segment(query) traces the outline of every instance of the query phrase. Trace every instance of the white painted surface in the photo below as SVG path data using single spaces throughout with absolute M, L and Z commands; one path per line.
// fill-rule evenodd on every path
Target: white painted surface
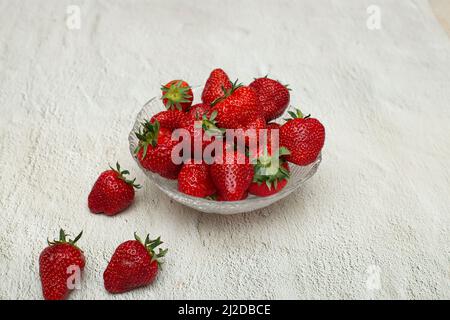
M 238 5 L 227 1 L 182 2 L 168 1 L 34 1 L 0 0 L 0 172 L 0 200 L 2 220 L 0 227 L 0 298 L 41 298 L 37 261 L 47 236 L 56 236 L 60 226 L 74 233 L 85 230 L 79 245 L 84 249 L 87 261 L 82 290 L 72 293 L 72 299 L 112 298 L 117 299 L 142 298 L 450 298 L 449 268 L 450 182 L 450 45 L 447 37 L 437 24 L 426 1 L 376 1 L 382 11 L 382 30 L 368 31 L 366 7 L 374 1 L 249 1 Z M 320 118 L 328 130 L 321 170 L 299 193 L 269 208 L 246 215 L 226 216 L 204 215 L 171 202 L 144 179 L 128 153 L 127 134 L 141 105 L 156 93 L 160 83 L 181 76 L 193 84 L 202 83 L 212 68 L 221 66 L 233 77 L 245 81 L 267 73 L 292 85 L 294 104 Z M 163 272 L 152 286 L 113 297 L 103 290 L 102 273 L 115 247 L 136 232 L 162 236 L 170 249 Z M 86 203 L 87 195 L 99 172 L 117 160 L 132 171 L 144 185 L 131 209 L 113 218 L 89 214 Z M 66 5 L 77 4 L 81 9 L 81 30 L 66 29 Z M 366 272 L 380 269 L 380 284 Z

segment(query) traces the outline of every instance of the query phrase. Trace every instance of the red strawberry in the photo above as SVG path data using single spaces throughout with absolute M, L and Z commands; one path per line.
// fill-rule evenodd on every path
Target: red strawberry
M 135 179 L 131 180 L 128 180 L 124 177 L 130 173 L 126 170 L 121 171 L 119 163 L 115 165 L 117 169 L 113 169 L 103 172 L 96 181 L 88 197 L 88 205 L 92 213 L 103 213 L 110 216 L 114 215 L 124 210 L 133 202 L 135 194 L 134 188 L 140 189 L 140 185 L 135 184 Z
M 273 122 L 269 123 L 267 123 L 267 129 L 278 129 L 282 126 L 280 124 Z
M 142 123 L 143 128 L 139 132 L 135 133 L 139 140 L 139 144 L 135 151 L 136 154 L 139 161 L 144 168 L 153 172 L 157 173 L 163 177 L 170 179 L 176 179 L 181 168 L 181 166 L 172 162 L 172 150 L 179 142 L 172 140 L 171 131 L 166 128 L 160 128 L 159 122 L 157 120 L 153 123 L 147 122 Z
M 305 166 L 315 161 L 324 145 L 325 135 L 325 127 L 316 119 L 308 117 L 303 117 L 302 113 L 298 110 L 295 112 L 289 112 L 293 119 L 287 121 L 280 129 L 280 145 L 285 147 L 292 152 L 287 158 L 287 160 L 301 166 Z
M 187 111 L 191 105 L 193 100 L 193 93 L 188 83 L 182 80 L 174 80 L 161 87 L 163 104 L 165 105 L 167 109 L 172 110 Z
M 224 131 L 216 126 L 216 121 L 217 111 L 213 111 L 209 117 L 205 114 L 198 118 L 199 113 L 195 113 L 195 115 L 190 115 L 187 117 L 185 122 L 182 126 L 182 128 L 187 130 L 190 134 L 191 138 L 191 149 L 193 153 L 194 151 L 196 141 L 201 141 L 202 151 L 204 150 L 206 146 L 214 140 L 216 136 L 222 136 Z
M 263 117 L 261 116 L 259 116 L 253 121 L 248 124 L 245 128 L 245 130 L 254 129 L 255 131 L 255 138 L 254 136 L 256 142 L 259 138 L 261 128 L 262 129 L 266 129 L 266 123 Z M 250 136 L 248 135 L 245 137 L 245 141 L 246 145 L 249 145 L 250 141 Z
M 210 111 L 210 107 L 208 104 L 200 103 L 195 105 L 194 105 L 190 108 L 188 113 L 193 117 L 197 119 L 200 119 Z
M 216 100 L 224 96 L 224 92 L 232 88 L 232 84 L 227 74 L 221 69 L 214 69 L 211 73 L 204 87 L 202 95 L 202 99 L 203 103 L 210 105 Z
M 255 167 L 255 175 L 252 183 L 249 188 L 249 193 L 262 197 L 266 197 L 274 194 L 278 192 L 285 187 L 287 183 L 290 176 L 289 168 L 287 163 L 280 159 L 279 165 L 276 168 L 275 166 L 272 174 L 270 171 L 270 157 L 260 157 L 256 166 Z M 282 147 L 280 150 L 280 156 L 284 155 L 285 149 L 284 151 Z M 266 168 L 267 172 L 262 171 Z
M 48 247 L 43 250 L 39 258 L 39 269 L 43 292 L 44 298 L 47 300 L 61 300 L 65 299 L 73 288 L 69 288 L 69 285 L 74 285 L 70 278 L 81 274 L 85 265 L 85 258 L 82 251 L 76 246 L 76 242 L 80 239 L 82 232 L 73 240 L 66 240 L 67 234 L 61 228 L 59 239 L 52 242 L 48 242 Z M 75 282 L 80 279 L 74 278 Z
M 203 198 L 213 195 L 216 192 L 215 187 L 211 179 L 208 166 L 206 163 L 197 164 L 193 163 L 188 164 L 184 164 L 179 174 L 178 179 L 178 189 L 179 191 L 192 196 Z
M 119 245 L 115 251 L 103 275 L 105 289 L 111 293 L 121 293 L 150 284 L 155 278 L 161 265 L 158 260 L 166 254 L 167 250 L 159 250 L 157 254 L 154 249 L 161 244 L 160 237 L 154 240 L 150 240 L 147 234 L 144 244 L 135 233 L 135 240 L 129 240 Z
M 218 191 L 219 200 L 227 201 L 237 201 L 243 199 L 253 179 L 254 174 L 253 165 L 249 163 L 249 159 L 236 151 L 223 147 L 223 155 L 216 155 L 214 163 L 210 165 L 210 171 L 211 177 Z M 244 163 L 238 163 L 242 159 L 238 159 L 243 157 Z
M 159 122 L 161 127 L 173 130 L 181 127 L 185 121 L 187 114 L 184 112 L 177 110 L 167 110 L 158 113 L 151 118 L 150 122 L 152 123 L 156 120 Z
M 262 108 L 264 116 L 267 121 L 277 118 L 282 115 L 288 106 L 289 105 L 290 97 L 289 91 L 286 86 L 282 85 L 280 82 L 265 77 L 263 78 L 255 79 L 249 86 L 255 89 L 258 101 L 260 108 Z
M 213 196 L 212 199 L 218 201 L 227 201 L 229 200 L 225 200 L 221 195 L 216 195 L 218 196 Z M 239 200 L 245 200 L 248 196 L 248 192 L 247 190 Z
M 287 179 L 283 179 L 276 183 L 276 185 L 271 184 L 271 183 L 267 184 L 262 182 L 254 182 L 250 185 L 249 189 L 249 193 L 260 197 L 267 197 L 277 193 L 286 186 L 286 185 L 288 181 Z
M 222 98 L 216 101 L 211 110 L 219 112 L 218 113 L 216 120 L 219 127 L 224 128 L 229 128 L 233 129 L 240 128 L 244 128 L 252 121 L 261 115 L 257 105 L 256 94 L 253 88 L 238 85 L 234 82 L 233 88 L 227 91 L 224 98 Z

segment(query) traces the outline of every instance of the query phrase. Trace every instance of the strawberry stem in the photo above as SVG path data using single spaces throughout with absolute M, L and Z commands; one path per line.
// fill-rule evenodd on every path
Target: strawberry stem
M 299 109 L 295 108 L 294 111 L 288 111 L 288 113 L 291 117 L 292 118 L 284 119 L 285 121 L 289 121 L 293 119 L 305 119 L 310 118 L 311 115 L 310 114 L 305 116 L 303 114 Z
M 230 89 L 225 89 L 225 87 L 223 85 L 222 88 L 224 94 L 223 96 L 216 99 L 211 103 L 211 107 L 215 106 L 218 103 L 224 100 L 230 96 L 232 94 L 239 88 L 243 86 L 243 84 L 242 83 L 238 83 L 238 79 L 236 79 L 234 83 L 231 83 L 231 86 L 232 85 Z
M 165 85 L 161 87 L 163 94 L 161 99 L 163 100 L 166 99 L 167 101 L 165 106 L 168 110 L 172 110 L 176 109 L 182 111 L 181 103 L 187 103 L 191 102 L 192 95 L 189 94 L 189 90 L 191 90 L 190 86 L 182 87 L 183 81 L 180 80 L 169 86 Z
M 49 246 L 60 244 L 64 244 L 66 243 L 71 245 L 79 249 L 76 244 L 76 243 L 81 237 L 83 233 L 83 231 L 80 232 L 73 240 L 69 238 L 68 240 L 67 238 L 69 235 L 62 229 L 60 229 L 59 234 L 59 239 L 57 240 L 49 241 L 47 238 L 47 242 Z
M 254 167 L 254 176 L 253 181 L 260 185 L 264 182 L 270 190 L 272 187 L 277 188 L 278 182 L 290 178 L 290 173 L 283 165 L 286 161 L 280 157 L 290 154 L 289 150 L 285 147 L 281 147 L 278 152 L 272 155 L 268 155 L 267 150 L 264 150 L 264 153 L 257 159 L 257 163 Z M 278 166 L 272 174 L 268 174 L 268 170 L 273 164 L 275 157 L 279 157 L 278 162 Z
M 141 239 L 135 232 L 134 235 L 135 239 L 142 244 L 143 244 L 149 253 L 151 257 L 151 262 L 156 261 L 158 265 L 160 268 L 162 263 L 160 259 L 164 257 L 168 251 L 168 249 L 164 249 L 158 248 L 158 252 L 155 252 L 155 250 L 159 245 L 163 244 L 159 237 L 153 240 L 150 239 L 149 234 L 147 234 L 147 235 L 144 242 L 143 243 Z
M 109 166 L 111 170 L 115 171 L 118 175 L 118 178 L 137 189 L 141 189 L 139 188 L 143 187 L 139 184 L 135 183 L 136 179 L 130 180 L 126 179 L 125 175 L 129 175 L 131 173 L 127 170 L 121 170 L 120 164 L 117 161 L 116 164 L 116 169 L 110 166 Z
M 135 132 L 136 137 L 139 139 L 139 143 L 137 147 L 134 151 L 136 155 L 142 148 L 143 150 L 143 154 L 142 158 L 143 160 L 146 156 L 149 144 L 153 147 L 157 146 L 158 137 L 160 129 L 160 124 L 158 120 L 154 120 L 154 122 L 145 121 L 141 123 L 141 127 L 138 132 Z

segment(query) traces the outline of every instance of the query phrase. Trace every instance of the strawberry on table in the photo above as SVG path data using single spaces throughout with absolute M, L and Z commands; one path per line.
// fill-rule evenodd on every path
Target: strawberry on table
M 163 104 L 165 105 L 168 110 L 172 110 L 187 111 L 191 105 L 193 100 L 193 93 L 188 83 L 182 80 L 173 80 L 161 87 Z
M 202 100 L 204 104 L 210 105 L 216 100 L 223 97 L 225 92 L 232 88 L 232 84 L 228 76 L 222 69 L 218 68 L 213 70 L 210 75 L 206 82 L 202 95 Z
M 139 287 L 145 286 L 153 282 L 160 268 L 160 259 L 167 253 L 167 249 L 163 250 L 159 248 L 157 253 L 155 249 L 163 243 L 159 237 L 151 241 L 148 234 L 144 242 L 135 234 L 135 240 L 129 240 L 119 245 L 115 251 L 103 275 L 105 289 L 111 293 L 121 293 L 129 291 Z
M 62 300 L 66 298 L 71 290 L 68 287 L 68 278 L 71 277 L 74 272 L 77 272 L 76 268 L 78 268 L 80 276 L 85 266 L 85 258 L 82 251 L 76 246 L 76 242 L 81 238 L 82 232 L 74 239 L 67 239 L 67 234 L 61 229 L 60 231 L 59 240 L 48 241 L 48 247 L 41 252 L 39 259 L 39 271 L 42 285 L 43 295 L 46 300 Z
M 317 158 L 323 147 L 325 139 L 325 128 L 318 120 L 309 116 L 304 117 L 300 110 L 296 110 L 296 112 L 290 111 L 289 113 L 293 119 L 286 120 L 288 121 L 280 127 L 280 145 L 285 147 L 292 153 L 285 158 L 290 162 L 294 163 L 300 166 L 305 166 L 314 162 Z
M 212 195 L 217 191 L 211 179 L 208 166 L 206 163 L 202 162 L 201 164 L 190 163 L 184 164 L 179 174 L 178 179 L 178 190 L 186 194 L 196 197 L 204 198 Z
M 135 151 L 135 152 L 140 163 L 144 168 L 153 172 L 157 173 L 163 177 L 170 179 L 176 179 L 181 168 L 182 165 L 174 164 L 172 160 L 172 150 L 179 142 L 172 140 L 172 131 L 166 128 L 162 128 L 157 120 L 152 123 L 147 121 L 142 124 L 142 128 L 139 131 L 135 133 L 139 140 L 139 144 Z
M 135 183 L 135 179 L 131 180 L 127 180 L 125 176 L 129 174 L 129 170 L 121 170 L 119 163 L 116 163 L 116 169 L 110 167 L 110 170 L 104 171 L 99 177 L 95 183 L 88 197 L 88 205 L 92 213 L 103 213 L 110 216 L 114 215 L 126 209 L 133 202 L 135 195 L 134 188 L 140 189 L 140 185 Z
M 290 94 L 287 86 L 283 85 L 278 81 L 265 77 L 254 80 L 249 86 L 255 89 L 259 106 L 262 108 L 265 119 L 268 121 L 272 120 L 281 116 L 289 105 L 290 98 Z
M 235 82 L 232 87 L 232 88 L 226 91 L 224 97 L 216 100 L 212 107 L 211 111 L 217 111 L 218 114 L 216 120 L 219 127 L 224 128 L 236 129 L 239 128 L 245 128 L 250 122 L 255 120 L 261 113 L 257 104 L 257 100 L 255 90 L 249 87 L 243 86 Z

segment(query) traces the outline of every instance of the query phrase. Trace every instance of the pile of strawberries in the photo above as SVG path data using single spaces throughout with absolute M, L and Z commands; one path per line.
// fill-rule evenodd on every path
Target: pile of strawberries
M 231 82 L 227 74 L 221 69 L 214 69 L 205 83 L 201 98 L 202 103 L 192 105 L 194 96 L 191 87 L 184 80 L 173 80 L 162 87 L 162 102 L 167 110 L 161 111 L 143 123 L 141 129 L 135 133 L 140 142 L 136 150 L 137 157 L 143 167 L 168 179 L 178 179 L 178 190 L 192 196 L 222 201 L 236 201 L 246 199 L 249 193 L 261 197 L 273 195 L 278 192 L 286 185 L 290 175 L 288 161 L 302 167 L 315 161 L 324 145 L 325 135 L 325 128 L 318 120 L 302 114 L 299 110 L 289 112 L 290 118 L 282 125 L 273 121 L 283 114 L 289 105 L 290 99 L 289 89 L 278 81 L 265 77 L 256 79 L 247 86 Z M 183 154 L 184 163 L 174 163 L 173 158 L 174 149 L 180 141 L 172 138 L 174 131 L 181 128 L 190 133 L 192 148 Z M 237 135 L 243 135 L 244 148 L 239 148 L 235 139 L 227 140 L 226 129 L 239 129 Z M 274 130 L 278 131 L 279 141 L 277 150 L 271 150 L 271 138 Z M 212 161 L 205 160 L 202 153 L 213 150 L 212 143 L 216 149 L 212 154 Z M 252 145 L 246 131 L 253 133 L 257 141 L 256 147 Z M 200 158 L 193 148 L 196 144 L 201 146 Z M 262 129 L 267 130 L 265 135 L 261 135 Z M 244 161 L 236 161 L 240 157 L 244 157 Z M 218 142 L 222 146 L 217 149 Z

